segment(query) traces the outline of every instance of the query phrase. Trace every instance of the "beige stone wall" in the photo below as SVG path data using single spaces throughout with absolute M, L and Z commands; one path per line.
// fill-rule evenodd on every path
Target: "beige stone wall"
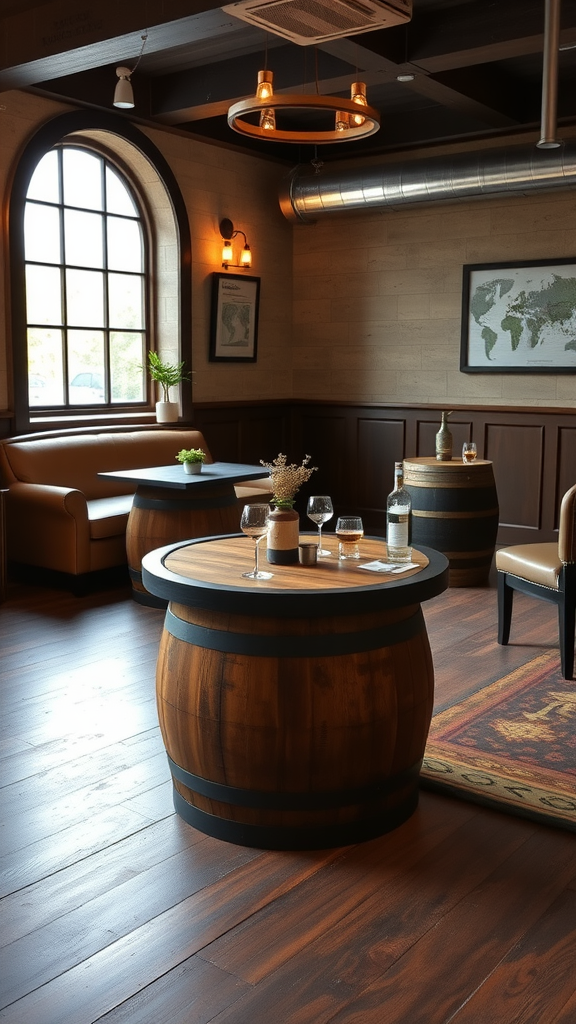
M 576 257 L 576 196 L 572 190 L 554 194 L 490 199 L 354 213 L 326 214 L 314 224 L 294 226 L 294 397 L 399 403 L 422 403 L 576 407 L 576 378 L 572 375 L 461 374 L 460 369 L 462 264 L 569 257 Z
M 292 273 L 292 229 L 279 210 L 277 197 L 280 180 L 285 173 L 285 166 L 277 162 L 234 154 L 230 150 L 191 139 L 182 133 L 142 128 L 165 156 L 181 188 L 188 211 L 192 241 L 192 289 L 194 401 L 231 401 L 291 397 Z M 210 363 L 208 358 L 211 273 L 221 271 L 221 240 L 217 225 L 225 215 L 246 233 L 253 252 L 253 275 L 261 278 L 258 360 L 255 364 Z M 18 91 L 1 94 L 0 103 L 0 191 L 6 212 L 12 175 L 19 156 L 31 136 L 46 120 L 72 108 L 32 94 Z M 6 236 L 7 218 L 4 214 L 0 258 L 0 411 L 11 409 L 9 277 Z M 174 271 L 174 252 L 167 246 L 164 263 L 157 272 L 164 275 L 165 294 L 159 314 L 161 331 L 168 335 L 175 316 Z M 145 175 L 139 163 L 136 173 Z M 160 194 L 157 202 L 166 202 Z

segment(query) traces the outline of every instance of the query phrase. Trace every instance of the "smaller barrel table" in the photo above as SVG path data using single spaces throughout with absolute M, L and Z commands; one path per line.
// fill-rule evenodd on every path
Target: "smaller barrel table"
M 133 597 L 139 603 L 164 608 L 167 603 L 149 594 L 142 583 L 141 562 L 143 554 L 168 543 L 184 539 L 217 534 L 226 534 L 239 528 L 240 514 L 234 484 L 263 477 L 262 467 L 233 463 L 217 462 L 204 464 L 199 475 L 186 475 L 182 464 L 121 471 L 102 472 L 97 475 L 138 484 L 128 520 L 126 535 L 127 557 Z
M 169 600 L 157 664 L 157 700 L 159 720 L 173 778 L 175 809 L 187 822 L 210 835 L 242 845 L 281 849 L 308 849 L 357 843 L 395 828 L 412 814 L 418 802 L 419 774 L 433 707 L 433 666 L 421 603 L 447 589 L 447 558 L 426 548 L 413 553 L 417 568 L 400 577 L 369 572 L 353 562 L 323 557 L 316 566 L 276 566 L 271 580 L 244 580 L 241 575 L 253 565 L 253 543 L 249 538 L 234 536 L 174 545 L 147 554 L 143 560 L 143 581 L 149 591 Z M 386 557 L 382 539 L 365 538 L 361 542 L 362 562 Z
M 483 459 L 467 464 L 458 459 L 439 461 L 431 456 L 404 459 L 404 485 L 412 497 L 413 508 L 412 523 L 412 541 L 416 546 L 424 544 L 444 553 L 449 561 L 449 579 L 451 587 L 478 586 L 487 583 L 495 548 L 499 519 L 499 509 L 492 462 Z

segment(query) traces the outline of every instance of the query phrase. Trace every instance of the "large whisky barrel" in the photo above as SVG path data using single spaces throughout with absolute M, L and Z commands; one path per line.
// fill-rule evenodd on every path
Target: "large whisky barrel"
M 174 541 L 217 534 L 225 534 L 237 531 L 239 527 L 240 512 L 233 485 L 229 483 L 213 484 L 210 489 L 195 492 L 141 485 L 135 495 L 128 523 L 126 539 L 128 568 L 134 597 L 141 603 L 164 607 L 167 603 L 149 595 L 142 583 L 141 562 L 146 553 Z
M 412 528 L 412 541 L 416 546 L 424 544 L 445 554 L 449 561 L 449 578 L 451 587 L 484 585 L 488 579 L 494 553 L 499 521 L 499 506 L 491 461 L 480 460 L 467 465 L 458 460 L 440 462 L 433 458 L 404 459 L 404 485 L 411 495 L 413 505 Z
M 244 845 L 288 849 L 320 848 L 358 842 L 396 827 L 413 813 L 418 799 L 418 778 L 432 712 L 433 670 L 427 634 L 420 605 L 372 614 L 285 619 L 220 613 L 171 604 L 167 613 L 157 668 L 157 695 L 159 719 L 174 781 L 174 803 L 179 814 L 189 823 L 216 837 Z

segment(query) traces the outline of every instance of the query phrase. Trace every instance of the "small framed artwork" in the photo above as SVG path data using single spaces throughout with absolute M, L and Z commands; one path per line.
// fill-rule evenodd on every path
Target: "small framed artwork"
M 255 362 L 257 358 L 257 344 L 260 278 L 220 273 L 213 273 L 212 292 L 209 360 L 216 362 Z
M 460 369 L 466 373 L 542 373 L 553 374 L 576 373 L 576 258 L 564 259 L 468 265 L 463 266 L 462 329 Z

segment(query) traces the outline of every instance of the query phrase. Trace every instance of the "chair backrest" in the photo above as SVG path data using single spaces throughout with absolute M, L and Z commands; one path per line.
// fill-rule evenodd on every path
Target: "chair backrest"
M 572 563 L 576 562 L 576 485 L 573 485 L 565 494 L 562 500 L 560 514 L 558 548 L 558 553 L 560 558 L 563 563 Z

